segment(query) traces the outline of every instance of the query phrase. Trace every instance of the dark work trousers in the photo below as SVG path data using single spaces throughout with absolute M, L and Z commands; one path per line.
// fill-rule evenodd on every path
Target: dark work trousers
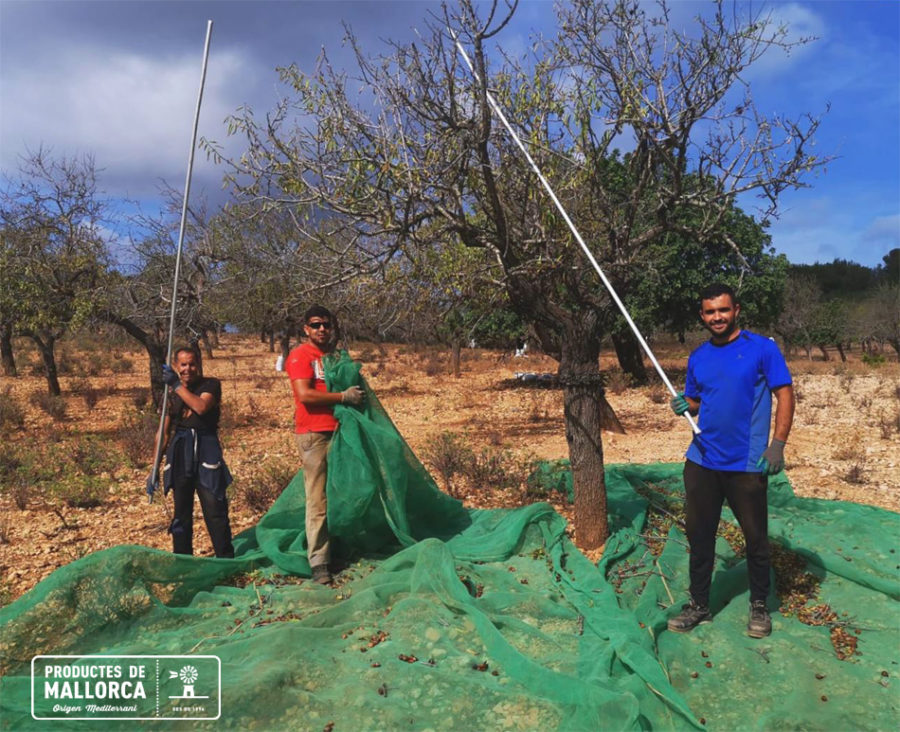
M 686 531 L 690 549 L 690 594 L 695 603 L 702 606 L 708 606 L 712 573 L 714 568 L 716 535 L 725 499 L 742 529 L 746 545 L 746 555 L 751 601 L 766 601 L 770 587 L 770 548 L 768 538 L 767 505 L 767 490 L 768 480 L 766 474 L 712 470 L 687 460 L 683 473 L 686 495 Z
M 177 554 L 194 554 L 192 545 L 194 494 L 198 496 L 208 532 L 212 542 L 216 557 L 233 558 L 234 552 L 226 497 L 217 498 L 209 491 L 199 486 L 199 480 L 194 477 L 176 479 L 172 489 L 174 509 L 174 517 L 170 529 L 173 539 L 173 551 Z

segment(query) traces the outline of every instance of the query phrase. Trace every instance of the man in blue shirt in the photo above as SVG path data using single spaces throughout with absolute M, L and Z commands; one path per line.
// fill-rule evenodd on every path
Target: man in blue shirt
M 757 639 L 771 634 L 771 620 L 766 607 L 770 586 L 770 555 L 767 524 L 767 479 L 784 468 L 784 449 L 793 421 L 794 401 L 791 376 L 780 350 L 771 339 L 740 329 L 736 322 L 741 309 L 733 290 L 724 284 L 712 284 L 701 293 L 700 319 L 711 334 L 711 339 L 694 350 L 689 357 L 685 390 L 670 403 L 675 414 L 699 414 L 700 434 L 695 435 L 686 455 L 684 478 L 686 497 L 686 531 L 690 549 L 690 603 L 684 606 L 682 612 L 668 621 L 669 630 L 684 633 L 713 618 L 709 609 L 710 586 L 715 557 L 716 534 L 723 504 L 726 499 L 745 537 L 750 591 L 750 615 L 746 632 Z M 769 443 L 773 394 L 776 402 L 774 435 Z

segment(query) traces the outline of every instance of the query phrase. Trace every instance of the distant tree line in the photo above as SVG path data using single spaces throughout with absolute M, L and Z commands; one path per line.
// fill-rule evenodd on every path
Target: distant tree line
M 199 343 L 210 358 L 225 323 L 243 332 L 257 332 L 270 349 L 286 351 L 299 338 L 302 313 L 316 299 L 328 303 L 339 316 L 345 340 L 445 344 L 454 353 L 457 372 L 459 349 L 473 342 L 487 348 L 506 348 L 532 332 L 497 282 L 496 264 L 483 252 L 447 242 L 414 261 L 399 256 L 375 265 L 347 255 L 347 248 L 331 245 L 326 249 L 297 235 L 293 218 L 282 211 L 230 206 L 209 218 L 201 205 L 190 210 L 179 286 L 176 327 L 180 341 Z M 99 195 L 93 158 L 55 158 L 43 149 L 24 158 L 18 178 L 8 179 L 0 208 L 0 360 L 4 376 L 17 375 L 13 337 L 26 337 L 36 344 L 50 393 L 60 394 L 54 347 L 68 333 L 83 328 L 119 327 L 146 350 L 150 359 L 149 383 L 157 400 L 162 391 L 158 370 L 165 358 L 180 201 L 175 191 L 164 191 L 170 206 L 160 218 L 140 220 L 143 237 L 124 242 L 105 240 L 100 231 L 111 225 L 109 204 Z M 730 236 L 741 245 L 742 258 L 731 257 L 729 249 L 666 236 L 652 244 L 647 267 L 632 273 L 623 291 L 630 313 L 649 339 L 666 333 L 682 339 L 697 326 L 696 292 L 713 277 L 728 282 L 740 291 L 746 325 L 775 331 L 787 348 L 820 353 L 827 361 L 835 350 L 843 361 L 853 349 L 871 355 L 900 351 L 900 248 L 887 252 L 881 265 L 872 268 L 844 259 L 798 266 L 773 253 L 766 229 L 736 208 L 731 213 Z M 623 369 L 637 385 L 648 378 L 641 353 L 622 346 L 629 336 L 623 320 L 612 314 L 609 339 Z M 340 226 L 323 218 L 317 223 L 323 236 L 338 241 Z M 115 266 L 114 251 L 128 251 L 129 270 Z
M 842 361 L 847 361 L 847 352 L 856 347 L 869 358 L 882 358 L 887 347 L 893 350 L 894 356 L 900 358 L 900 248 L 894 248 L 884 255 L 882 265 L 872 268 L 842 259 L 810 265 L 793 265 L 789 268 L 784 290 L 783 307 L 774 328 L 784 341 L 786 347 L 802 349 L 810 359 L 813 349 L 819 350 L 825 360 L 831 359 L 829 349 L 835 350 Z

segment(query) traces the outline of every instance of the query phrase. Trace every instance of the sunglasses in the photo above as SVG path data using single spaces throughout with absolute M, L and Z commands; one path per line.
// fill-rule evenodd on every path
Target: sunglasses
M 327 329 L 331 329 L 332 325 L 330 322 L 323 322 L 315 322 L 307 323 L 307 327 L 314 330 L 323 329 L 321 328 Z

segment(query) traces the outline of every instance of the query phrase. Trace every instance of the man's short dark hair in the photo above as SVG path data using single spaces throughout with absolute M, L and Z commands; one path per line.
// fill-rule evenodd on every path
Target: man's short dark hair
M 313 317 L 327 318 L 334 323 L 335 318 L 332 313 L 328 309 L 323 306 L 317 304 L 310 307 L 304 314 L 303 318 L 304 324 L 308 324 Z
M 713 299 L 723 295 L 729 295 L 733 305 L 738 305 L 739 303 L 736 293 L 729 285 L 717 282 L 707 286 L 701 291 L 699 300 L 701 305 L 703 301 Z
M 178 362 L 179 354 L 184 353 L 189 353 L 194 355 L 197 364 L 199 376 L 203 376 L 203 367 L 202 354 L 198 346 L 194 341 L 189 345 L 184 345 L 177 347 L 172 354 L 173 364 Z

